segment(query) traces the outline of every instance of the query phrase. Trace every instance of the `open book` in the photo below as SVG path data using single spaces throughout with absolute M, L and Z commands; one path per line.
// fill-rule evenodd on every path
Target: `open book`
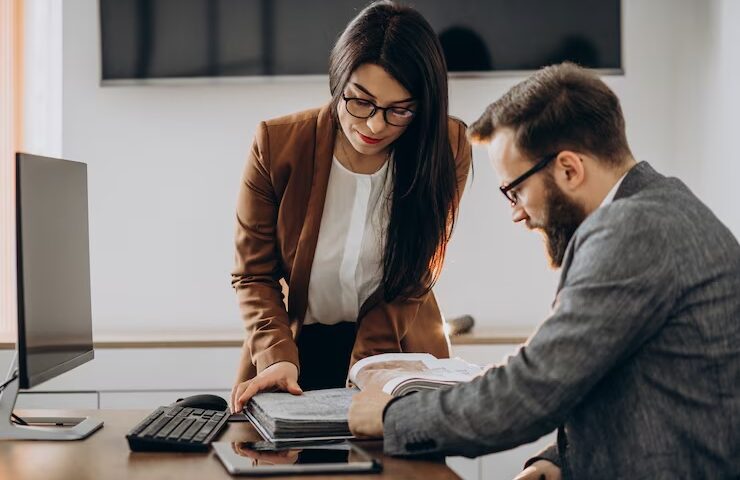
M 420 353 L 387 353 L 364 358 L 357 362 L 351 369 L 349 375 L 349 381 L 360 389 L 366 388 L 369 384 L 377 386 L 387 393 L 394 396 L 402 396 L 415 391 L 436 389 L 462 382 L 466 382 L 471 380 L 482 372 L 483 368 L 458 358 L 444 359 L 438 359 L 430 354 Z
M 357 388 L 342 388 L 308 391 L 299 396 L 286 393 L 261 393 L 254 396 L 245 407 L 245 414 L 265 440 L 275 443 L 282 443 L 336 440 L 352 438 L 347 422 L 349 407 L 354 394 L 370 385 L 375 385 L 391 395 L 399 396 L 420 390 L 435 389 L 471 380 L 482 372 L 483 368 L 458 359 L 438 359 L 429 354 L 401 353 L 389 353 L 369 357 L 357 362 L 350 371 L 348 381 Z

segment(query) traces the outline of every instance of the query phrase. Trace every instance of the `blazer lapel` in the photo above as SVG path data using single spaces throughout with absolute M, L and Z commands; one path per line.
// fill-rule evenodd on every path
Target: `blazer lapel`
M 380 303 L 383 299 L 384 291 L 381 285 L 369 296 L 361 306 L 359 310 L 357 326 L 359 326 L 359 320 L 363 318 L 368 312 L 370 310 Z
M 290 286 L 288 298 L 288 312 L 291 319 L 297 323 L 296 330 L 297 334 L 306 312 L 309 280 L 320 228 L 332 162 L 336 129 L 331 113 L 331 109 L 329 105 L 321 109 L 317 118 L 313 158 L 304 161 L 312 161 L 314 165 L 312 179 L 305 179 L 311 182 L 311 191 L 309 196 L 306 214 L 297 245 L 290 281 Z

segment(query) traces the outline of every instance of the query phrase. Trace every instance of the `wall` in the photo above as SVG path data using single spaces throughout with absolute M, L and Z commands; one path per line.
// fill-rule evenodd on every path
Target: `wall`
M 740 73 L 740 3 L 732 0 L 717 0 L 712 2 L 709 10 L 707 62 L 703 66 L 707 72 L 707 90 L 705 113 L 702 119 L 704 127 L 700 158 L 707 160 L 697 162 L 703 184 L 704 198 L 717 215 L 729 226 L 736 236 L 740 236 L 740 216 L 738 186 L 740 179 L 740 151 L 737 142 L 739 128 L 738 113 L 740 109 L 740 92 L 738 88 Z
M 63 156 L 89 163 L 93 309 L 96 333 L 181 329 L 237 331 L 240 323 L 229 281 L 232 258 L 232 226 L 238 178 L 256 125 L 260 120 L 319 105 L 329 98 L 325 79 L 277 81 L 272 80 L 174 85 L 100 86 L 97 8 L 95 0 L 68 0 L 64 2 L 63 91 Z M 510 224 L 508 208 L 498 192 L 483 149 L 477 146 L 474 154 L 475 180 L 468 186 L 444 274 L 435 290 L 447 315 L 472 313 L 481 324 L 534 326 L 546 316 L 558 275 L 545 267 L 543 242 L 537 235 Z M 702 36 L 705 29 L 694 20 L 707 10 L 699 2 L 660 0 L 646 2 L 624 1 L 624 75 L 604 78 L 622 99 L 631 145 L 638 158 L 648 160 L 664 172 L 693 178 L 696 148 L 679 148 L 675 133 L 684 127 L 677 119 L 693 106 L 675 102 L 684 98 L 681 81 L 693 62 L 684 47 Z M 475 120 L 486 105 L 523 77 L 451 80 L 451 112 L 469 122 Z
M 48 156 L 58 157 L 62 155 L 62 64 L 63 60 L 62 43 L 62 16 L 63 4 L 57 0 L 24 0 L 25 11 L 24 16 L 24 68 L 27 73 L 24 80 L 24 150 Z

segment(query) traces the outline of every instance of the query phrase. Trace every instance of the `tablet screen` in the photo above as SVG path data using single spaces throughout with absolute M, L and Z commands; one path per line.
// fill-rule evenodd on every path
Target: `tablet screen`
M 357 446 L 344 442 L 338 444 L 318 445 L 284 448 L 271 448 L 262 442 L 253 443 L 249 442 L 214 442 L 212 445 L 217 455 L 231 475 L 276 475 L 281 474 L 353 472 L 351 473 L 376 472 L 381 470 L 380 463 Z

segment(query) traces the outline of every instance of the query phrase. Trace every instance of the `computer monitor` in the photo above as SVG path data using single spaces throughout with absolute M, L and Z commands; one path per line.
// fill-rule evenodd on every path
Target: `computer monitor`
M 94 355 L 92 339 L 87 192 L 87 170 L 85 164 L 18 153 L 16 168 L 16 200 L 18 327 L 19 378 L 20 388 L 31 388 L 92 359 Z
M 101 426 L 102 422 L 90 419 L 25 419 L 25 423 L 74 425 L 70 428 L 60 429 L 13 423 L 11 415 L 19 388 L 31 388 L 93 359 L 87 194 L 87 170 L 85 164 L 58 159 L 18 153 L 16 157 L 16 246 L 18 310 L 18 336 L 17 357 L 8 375 L 8 384 L 0 396 L 0 438 L 69 439 L 83 438 Z

